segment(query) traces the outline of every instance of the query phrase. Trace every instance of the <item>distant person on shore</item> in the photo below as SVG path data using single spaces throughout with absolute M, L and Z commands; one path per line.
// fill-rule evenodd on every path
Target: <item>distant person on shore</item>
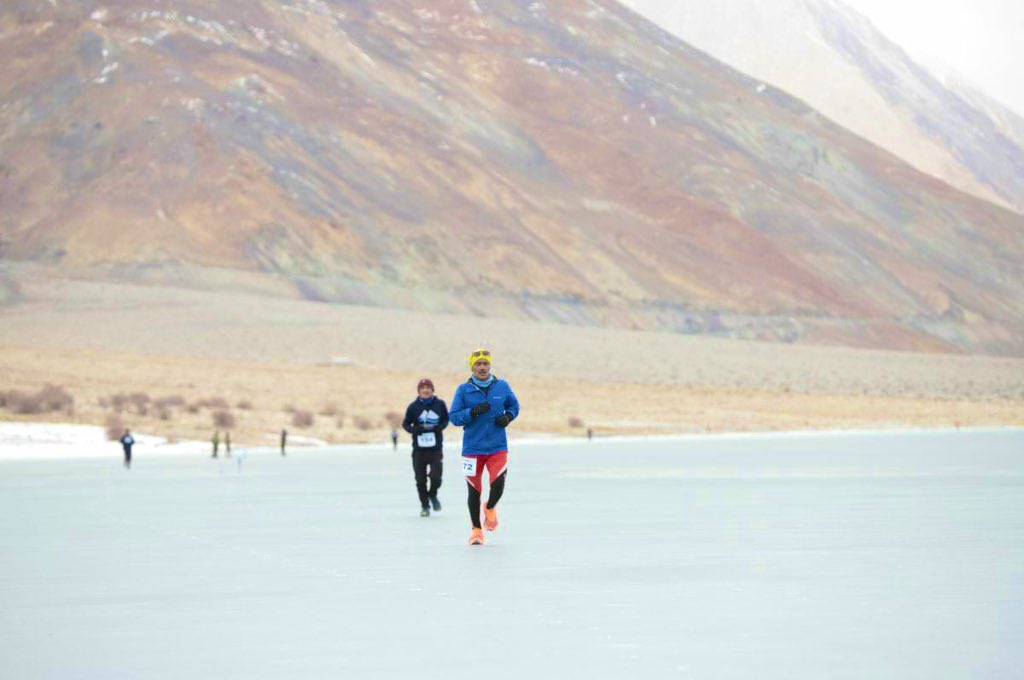
M 226 457 L 231 459 L 232 455 L 231 442 L 231 437 L 230 432 L 225 432 L 225 449 Z
M 131 434 L 129 429 L 126 428 L 123 435 L 119 440 L 122 445 L 124 454 L 124 467 L 130 470 L 132 457 L 132 448 L 135 442 L 134 438 Z
M 391 433 L 391 437 L 393 444 L 393 450 L 397 450 L 398 437 L 399 437 L 397 430 L 393 429 Z
M 434 383 L 428 378 L 423 378 L 417 385 L 418 397 L 407 408 L 402 425 L 403 429 L 412 435 L 412 461 L 416 486 L 421 506 L 421 516 L 428 517 L 432 508 L 435 512 L 441 510 L 441 504 L 437 496 L 438 491 L 442 483 L 443 461 L 443 431 L 449 423 L 449 415 L 446 403 L 434 395 Z M 430 485 L 426 485 L 429 477 Z
M 587 435 L 588 441 L 592 440 L 593 438 L 593 431 L 590 427 L 587 430 Z
M 507 477 L 508 451 L 506 428 L 518 416 L 520 408 L 518 400 L 507 382 L 492 375 L 492 353 L 485 349 L 478 349 L 469 356 L 470 378 L 456 389 L 451 410 L 451 423 L 464 427 L 462 451 L 463 470 L 468 486 L 468 504 L 472 528 L 469 543 L 476 546 L 485 542 L 480 520 L 483 476 L 484 469 L 488 471 L 490 485 L 487 503 L 483 511 L 484 517 L 483 528 L 493 532 L 498 526 L 496 507 L 503 494 Z
M 280 439 L 280 449 L 282 457 L 286 455 L 286 446 L 287 438 L 288 434 L 286 429 L 282 429 Z
M 220 441 L 219 431 L 215 431 L 213 435 L 211 440 L 212 448 L 212 458 L 218 458 L 218 453 Z

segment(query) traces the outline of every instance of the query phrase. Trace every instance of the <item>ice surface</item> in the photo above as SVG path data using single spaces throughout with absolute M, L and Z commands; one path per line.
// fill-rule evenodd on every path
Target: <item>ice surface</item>
M 250 452 L 240 475 L 231 460 L 137 454 L 134 469 L 126 473 L 115 450 L 109 458 L 0 462 L 0 678 L 551 678 L 893 678 L 1016 678 L 1024 664 L 1024 433 L 1019 431 L 726 438 L 578 444 L 541 443 L 514 450 L 499 530 L 481 547 L 467 547 L 468 521 L 457 455 L 448 453 L 442 512 L 421 520 L 407 452 L 386 449 L 299 451 L 285 459 L 267 452 Z

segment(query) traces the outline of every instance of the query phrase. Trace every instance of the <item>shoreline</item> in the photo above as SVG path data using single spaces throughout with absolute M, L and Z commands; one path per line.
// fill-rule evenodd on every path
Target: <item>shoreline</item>
M 849 429 L 780 430 L 636 435 L 599 435 L 590 440 L 585 436 L 536 433 L 510 439 L 510 448 L 552 445 L 575 446 L 656 442 L 689 442 L 767 440 L 803 440 L 836 437 L 923 436 L 963 433 L 979 434 L 1024 433 L 1024 427 L 1013 425 L 998 426 L 942 427 L 905 427 Z M 0 462 L 121 458 L 123 454 L 118 442 L 106 440 L 102 427 L 67 423 L 30 423 L 2 421 L 0 425 Z M 222 453 L 216 460 L 210 454 L 210 442 L 194 440 L 168 442 L 165 438 L 134 432 L 137 442 L 134 454 L 135 461 L 142 457 L 177 458 L 201 457 L 221 462 L 254 455 L 279 455 L 279 446 L 235 446 L 231 458 Z M 392 443 L 303 443 L 298 441 L 288 447 L 289 455 L 301 454 L 393 452 Z M 65 438 L 44 438 L 47 430 L 62 432 Z M 398 453 L 406 453 L 409 442 L 400 442 Z M 461 439 L 448 439 L 453 449 L 461 444 Z M 23 436 L 18 438 L 18 430 L 23 430 Z

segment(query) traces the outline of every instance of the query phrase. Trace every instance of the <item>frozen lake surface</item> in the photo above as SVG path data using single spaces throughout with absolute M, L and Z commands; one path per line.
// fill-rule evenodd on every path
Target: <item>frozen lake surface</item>
M 1024 432 L 1019 431 L 730 438 L 640 442 L 552 443 L 514 448 L 499 530 L 481 547 L 467 547 L 468 520 L 457 454 L 448 452 L 442 513 L 420 519 L 408 453 L 381 449 L 298 452 L 285 460 L 269 453 L 251 453 L 239 475 L 232 463 L 197 457 L 138 458 L 131 473 L 121 469 L 116 445 L 109 459 L 0 461 L 0 678 L 35 678 L 532 678 L 839 678 L 1019 678 L 1024 667 Z

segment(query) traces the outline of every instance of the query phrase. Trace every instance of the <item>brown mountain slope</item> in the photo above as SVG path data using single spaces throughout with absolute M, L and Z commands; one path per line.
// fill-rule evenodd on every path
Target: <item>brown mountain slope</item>
M 223 287 L 266 276 L 312 299 L 532 317 L 584 324 L 638 325 L 687 332 L 895 347 L 1014 353 L 1024 352 L 1024 218 L 954 191 L 832 124 L 796 100 L 729 70 L 611 2 L 438 2 L 425 9 L 409 2 L 285 2 L 229 0 L 161 4 L 9 1 L 1 8 L 0 155 L 3 159 L 0 228 L 4 258 L 51 263 L 66 271 Z

